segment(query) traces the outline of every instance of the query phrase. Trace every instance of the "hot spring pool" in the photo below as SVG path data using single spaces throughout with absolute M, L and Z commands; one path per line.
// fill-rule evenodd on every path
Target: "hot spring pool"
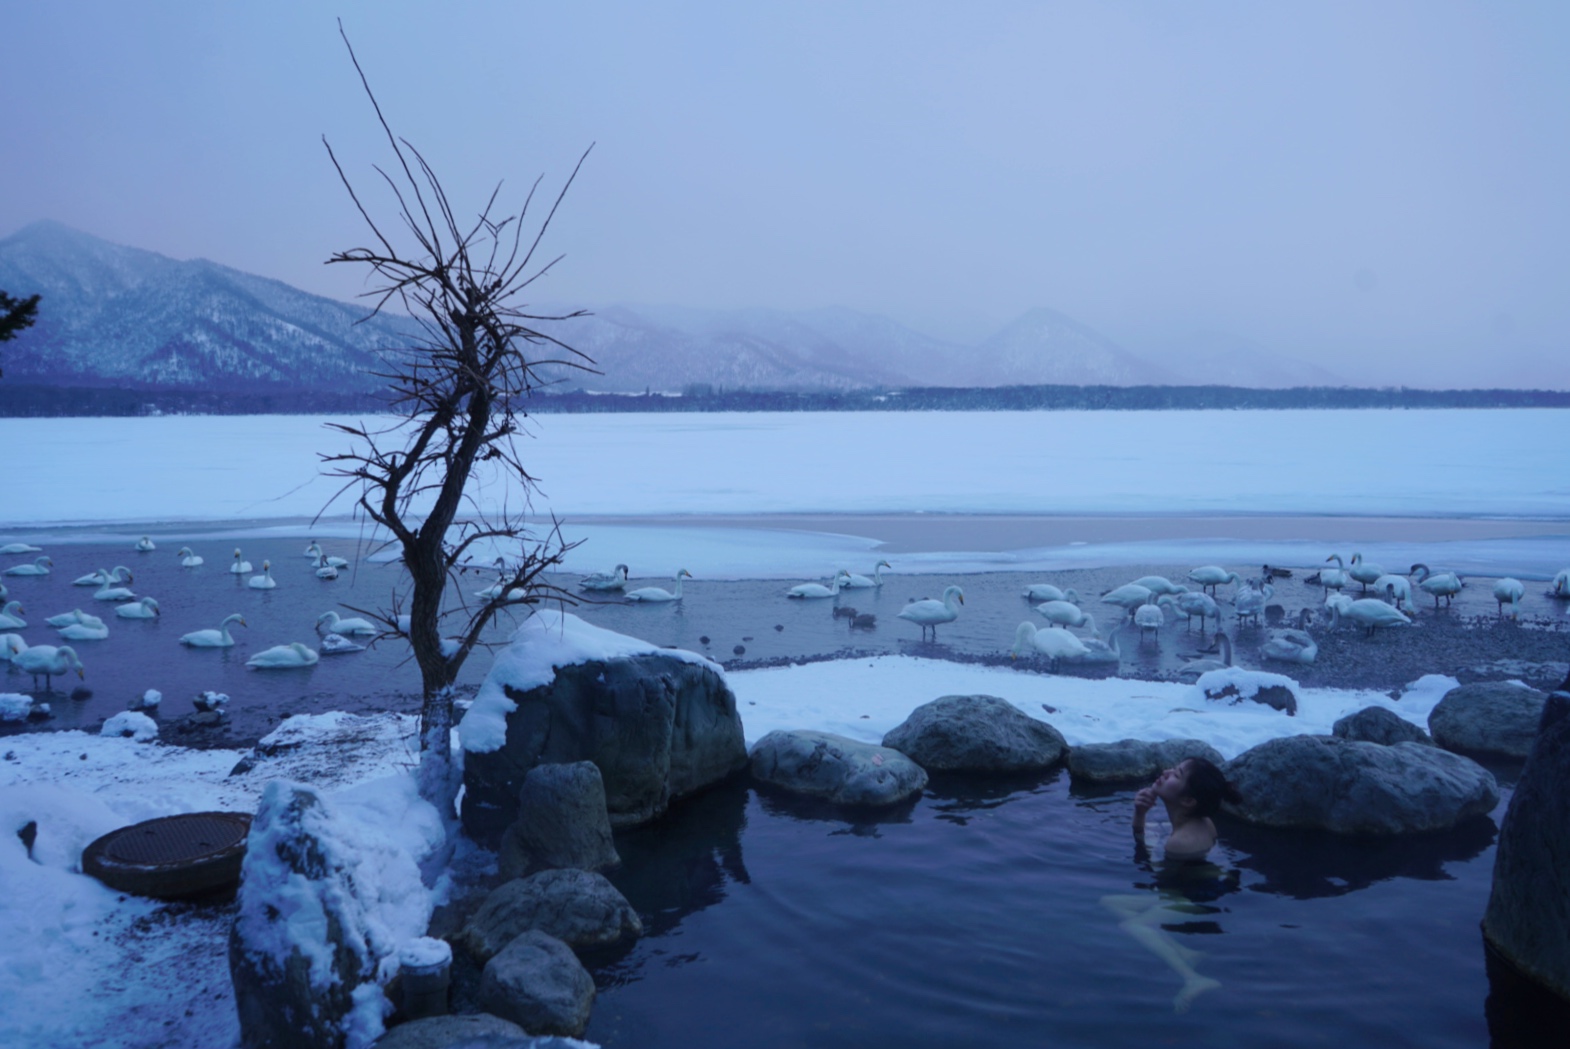
M 1506 773 L 1498 809 L 1452 832 L 1390 841 L 1348 840 L 1326 834 L 1268 831 L 1224 820 L 1213 858 L 1225 874 L 1205 881 L 1200 905 L 1160 912 L 1162 930 L 1218 988 L 1199 994 L 1185 1013 L 1173 1008 L 1183 980 L 1123 928 L 1103 897 L 1123 897 L 1125 913 L 1161 903 L 1156 869 L 1136 862 L 1129 826 L 1133 790 L 1081 790 L 1061 770 L 1044 777 L 985 782 L 936 777 L 918 802 L 867 817 L 731 782 L 690 800 L 657 825 L 618 836 L 624 865 L 610 876 L 644 918 L 647 933 L 629 952 L 591 967 L 600 990 L 586 1037 L 607 1047 L 698 1047 L 1035 1046 L 1476 1046 L 1489 1044 L 1484 1004 L 1490 992 L 1479 925 L 1489 891 L 1496 832 L 1511 790 Z

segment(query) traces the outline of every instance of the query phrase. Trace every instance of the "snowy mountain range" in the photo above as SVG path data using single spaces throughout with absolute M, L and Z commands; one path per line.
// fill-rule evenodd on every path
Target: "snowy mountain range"
M 2 355 L 6 380 L 19 383 L 273 392 L 301 389 L 370 392 L 380 387 L 378 351 L 409 344 L 417 332 L 409 319 L 389 314 L 361 322 L 366 310 L 201 259 L 185 261 L 118 245 L 46 220 L 0 240 L 0 290 L 43 296 L 37 324 L 6 346 Z M 547 330 L 592 358 L 599 375 L 558 367 L 547 374 L 564 387 L 620 392 L 671 391 L 698 384 L 720 388 L 844 390 L 879 386 L 1160 385 L 1222 382 L 1243 386 L 1340 385 L 1339 380 L 1309 364 L 1275 358 L 1223 336 L 1192 341 L 1179 368 L 1153 364 L 1059 312 L 1033 309 L 978 344 L 968 346 L 926 336 L 883 316 L 837 307 L 803 311 L 756 309 L 720 311 L 664 306 L 613 305 Z

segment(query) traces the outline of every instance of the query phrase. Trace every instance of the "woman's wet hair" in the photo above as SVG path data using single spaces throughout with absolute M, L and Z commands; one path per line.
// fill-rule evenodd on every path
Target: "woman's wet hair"
M 1193 815 L 1200 817 L 1208 817 L 1218 811 L 1223 801 L 1235 804 L 1242 802 L 1241 795 L 1226 779 L 1221 770 L 1213 763 L 1202 757 L 1187 758 L 1188 770 L 1185 786 L 1186 794 L 1195 800 Z

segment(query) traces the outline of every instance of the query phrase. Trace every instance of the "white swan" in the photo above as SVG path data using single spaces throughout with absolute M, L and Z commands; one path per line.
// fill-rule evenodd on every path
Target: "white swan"
M 1130 583 L 1116 588 L 1103 595 L 1101 600 L 1123 608 L 1132 616 L 1135 610 L 1150 601 L 1153 595 L 1148 588 L 1138 584 Z
M 28 544 L 19 542 L 13 543 L 0 547 L 0 554 L 13 554 L 38 553 L 42 553 L 42 548 Z
M 1159 633 L 1159 628 L 1165 625 L 1165 615 L 1163 609 L 1153 601 L 1135 609 L 1133 615 L 1134 624 L 1139 628 L 1142 644 L 1146 630 Z
M 350 653 L 351 652 L 364 651 L 366 646 L 360 645 L 337 633 L 328 633 L 322 637 L 319 650 L 321 655 Z
M 679 601 L 682 597 L 682 578 L 692 578 L 692 574 L 682 567 L 675 576 L 675 583 L 673 592 L 656 587 L 647 587 L 636 589 L 625 594 L 626 600 L 643 603 L 661 603 Z
M 606 592 L 623 590 L 627 581 L 629 570 L 627 564 L 617 564 L 611 573 L 594 573 L 581 579 L 578 585 L 582 589 L 595 592 Z
M 101 569 L 80 577 L 73 581 L 73 586 L 97 586 L 101 587 L 109 583 L 126 583 L 134 581 L 134 577 L 129 569 L 123 566 L 116 566 L 113 570 Z
M 330 610 L 319 616 L 316 622 L 317 633 L 334 633 L 347 636 L 356 635 L 374 635 L 380 633 L 379 627 L 364 618 L 341 618 L 337 612 Z
M 89 641 L 104 640 L 109 637 L 109 631 L 107 625 L 94 626 L 85 624 L 72 624 L 59 629 L 59 634 L 63 639 L 71 641 Z
M 306 556 L 315 558 L 320 566 L 326 566 L 336 568 L 345 568 L 350 566 L 351 562 L 345 558 L 325 554 L 317 543 L 313 541 L 307 549 Z
M 249 579 L 247 584 L 250 589 L 267 590 L 276 588 L 277 584 L 270 574 L 270 560 L 263 560 L 263 574 Z
M 19 601 L 12 600 L 6 603 L 0 610 L 0 629 L 7 630 L 16 630 L 25 629 L 29 624 L 20 616 L 25 610 Z
M 198 567 L 204 563 L 204 559 L 193 552 L 190 547 L 186 546 L 181 548 L 176 555 L 181 558 L 181 567 L 188 568 Z
M 1205 589 L 1214 593 L 1215 587 L 1228 583 L 1237 584 L 1241 582 L 1240 576 L 1235 572 L 1231 572 L 1219 566 L 1209 565 L 1196 568 L 1188 572 L 1188 577 L 1191 581 L 1199 584 Z
M 12 657 L 12 663 L 20 670 L 33 676 L 35 690 L 37 677 L 41 675 L 46 679 L 45 691 L 50 690 L 52 676 L 62 676 L 74 669 L 79 677 L 85 677 L 85 669 L 74 650 L 69 646 L 55 646 L 40 645 L 28 647 Z
M 243 626 L 249 626 L 240 614 L 232 614 L 224 619 L 217 629 L 198 630 L 184 635 L 179 639 L 180 643 L 193 647 L 231 647 L 236 643 L 227 628 L 231 622 Z
M 1373 585 L 1375 591 L 1399 609 L 1403 602 L 1411 602 L 1411 590 L 1409 580 L 1404 576 L 1386 573 L 1377 578 Z
M 1372 636 L 1376 628 L 1411 624 L 1411 619 L 1403 613 L 1385 602 L 1377 599 L 1359 599 L 1343 605 L 1339 604 L 1331 606 L 1331 629 L 1337 628 L 1342 617 L 1348 618 L 1360 626 L 1366 627 L 1368 636 Z
M 320 561 L 324 558 L 323 551 L 317 542 L 312 540 L 304 552 L 304 557 Z
M 1547 596 L 1564 599 L 1570 598 L 1570 568 L 1566 568 L 1557 573 L 1551 583 Z
M 230 574 L 239 575 L 253 571 L 252 564 L 248 561 L 243 560 L 241 549 L 237 547 L 234 552 L 233 559 L 229 569 Z
M 1346 571 L 1350 579 L 1360 584 L 1364 593 L 1368 591 L 1371 585 L 1377 584 L 1378 579 L 1386 574 L 1380 565 L 1363 561 L 1361 553 L 1354 553 L 1352 558 L 1351 567 Z
M 149 536 L 144 535 L 135 543 L 135 549 L 139 552 L 152 552 L 156 550 L 156 545 Z
M 275 646 L 257 653 L 248 660 L 246 665 L 260 669 L 279 669 L 304 667 L 315 665 L 319 659 L 319 655 L 316 651 L 301 643 L 296 642 L 285 645 Z
M 875 566 L 874 575 L 869 577 L 858 574 L 846 572 L 842 588 L 849 589 L 861 589 L 881 587 L 883 585 L 882 574 L 882 568 L 892 568 L 891 564 L 885 560 L 879 560 Z
M 48 576 L 52 567 L 52 560 L 47 556 L 41 556 L 35 559 L 33 563 L 17 565 L 5 570 L 3 574 L 7 576 L 21 577 L 28 576 Z
M 1087 654 L 1079 660 L 1083 663 L 1111 663 L 1116 664 L 1121 662 L 1121 655 L 1115 633 L 1111 636 L 1111 643 L 1101 640 L 1099 630 L 1094 637 L 1081 638 L 1087 649 Z
M 1171 605 L 1186 618 L 1186 629 L 1192 627 L 1192 620 L 1196 615 L 1201 619 L 1200 630 L 1205 631 L 1205 618 L 1216 618 L 1219 630 L 1221 613 L 1216 601 L 1209 595 L 1200 591 L 1188 591 L 1175 595 L 1162 595 L 1156 602 L 1163 607 Z
M 1051 584 L 1045 583 L 1029 584 L 1023 592 L 1023 596 L 1032 602 L 1067 601 L 1074 604 L 1078 604 L 1080 600 L 1078 593 L 1072 588 L 1061 589 Z
M 112 581 L 104 583 L 92 596 L 94 600 L 103 601 L 126 601 L 133 600 L 135 596 L 129 588 L 117 584 Z
M 0 634 L 0 662 L 11 663 L 14 658 L 28 647 L 25 641 L 20 635 L 13 633 Z
M 787 598 L 800 599 L 810 599 L 834 597 L 839 594 L 843 580 L 850 574 L 841 569 L 835 574 L 831 586 L 824 586 L 818 583 L 804 583 L 789 588 L 786 593 Z
M 1045 602 L 1035 607 L 1035 611 L 1052 623 L 1066 627 L 1087 627 L 1094 633 L 1097 629 L 1093 616 L 1067 600 L 1059 600 Z
M 314 574 L 316 578 L 328 581 L 336 580 L 339 575 L 339 571 L 336 567 L 326 564 L 324 559 L 318 559 L 317 563 L 314 569 Z
M 49 626 L 58 628 L 78 623 L 90 625 L 103 626 L 103 620 L 96 616 L 78 610 L 49 617 L 45 621 Z
M 1511 577 L 1505 577 L 1496 581 L 1493 588 L 1493 594 L 1498 604 L 1499 615 L 1503 615 L 1503 605 L 1508 602 L 1513 606 L 1510 615 L 1514 618 L 1519 618 L 1520 602 L 1525 592 L 1524 584 L 1518 579 Z
M 1453 572 L 1432 573 L 1427 564 L 1417 563 L 1411 567 L 1410 574 L 1414 582 L 1426 592 L 1434 596 L 1436 610 L 1439 606 L 1439 598 L 1444 597 L 1447 607 L 1453 598 L 1462 589 L 1463 584 L 1459 576 Z
M 942 600 L 927 599 L 911 602 L 896 617 L 918 624 L 922 628 L 924 641 L 930 628 L 935 643 L 936 635 L 936 626 L 941 623 L 954 622 L 958 617 L 958 606 L 964 603 L 963 591 L 959 586 L 951 585 L 945 589 Z
M 1164 576 L 1150 575 L 1133 581 L 1134 585 L 1144 586 L 1157 596 L 1182 594 L 1188 591 L 1188 586 L 1173 583 Z
M 1239 620 L 1249 618 L 1253 619 L 1256 626 L 1267 602 L 1274 595 L 1275 589 L 1271 583 L 1263 583 L 1257 589 L 1251 584 L 1238 589 L 1234 596 L 1234 603 L 1236 607 L 1236 614 Z
M 153 597 L 144 597 L 137 601 L 117 606 L 115 610 L 118 617 L 129 619 L 155 619 L 160 615 L 158 602 Z
M 1176 671 L 1179 678 L 1197 678 L 1213 671 L 1226 669 L 1232 665 L 1233 653 L 1230 637 L 1223 632 L 1218 631 L 1214 638 L 1221 648 L 1222 659 L 1206 658 L 1192 660 L 1187 662 Z
M 1309 610 L 1305 608 L 1300 615 L 1298 628 L 1290 628 L 1274 631 L 1260 649 L 1262 657 L 1269 660 L 1299 664 L 1312 664 L 1317 657 L 1318 645 L 1304 628 L 1310 616 Z
M 1090 655 L 1090 650 L 1082 640 L 1064 628 L 1051 626 L 1038 629 L 1032 622 L 1024 621 L 1017 628 L 1010 654 L 1012 660 L 1031 654 L 1045 655 L 1054 671 L 1060 662 L 1082 660 Z
M 1320 575 L 1321 584 L 1326 589 L 1343 589 L 1351 579 L 1344 569 L 1343 560 L 1339 554 L 1332 554 L 1326 559 L 1326 563 L 1333 561 L 1337 567 L 1332 569 L 1322 569 Z

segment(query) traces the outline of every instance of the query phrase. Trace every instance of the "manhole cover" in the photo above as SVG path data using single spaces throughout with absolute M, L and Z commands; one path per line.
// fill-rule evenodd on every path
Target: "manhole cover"
M 208 894 L 237 885 L 251 820 L 249 814 L 204 812 L 158 818 L 119 829 L 97 839 L 83 851 L 82 870 L 120 891 L 166 899 Z

